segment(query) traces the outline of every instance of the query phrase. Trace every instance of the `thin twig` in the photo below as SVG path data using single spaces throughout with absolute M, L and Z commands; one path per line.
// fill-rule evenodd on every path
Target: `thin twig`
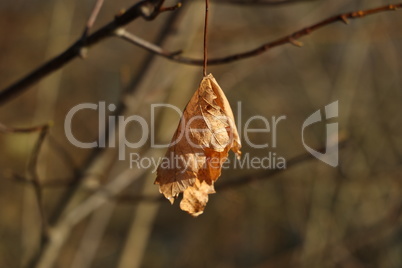
M 356 19 L 386 11 L 396 10 L 402 7 L 402 3 L 399 4 L 389 5 L 371 9 L 346 13 L 334 16 L 323 20 L 317 23 L 297 31 L 291 34 L 286 36 L 262 45 L 254 49 L 247 51 L 223 57 L 211 59 L 207 60 L 209 65 L 215 65 L 228 63 L 260 55 L 270 49 L 289 43 L 299 47 L 303 44 L 297 40 L 327 25 L 340 21 L 348 24 L 348 19 Z M 146 40 L 141 40 L 142 46 L 138 44 L 138 40 L 131 40 L 132 35 L 125 33 L 124 35 L 119 37 L 134 44 L 145 48 L 144 46 L 153 53 L 164 57 L 176 62 L 192 65 L 204 65 L 204 59 L 196 59 L 182 56 L 177 53 L 170 52 L 150 44 Z
M 181 54 L 182 53 L 181 49 L 180 51 L 169 52 L 164 50 L 160 47 L 143 39 L 142 39 L 135 35 L 130 33 L 124 29 L 120 28 L 115 31 L 115 36 L 116 36 L 134 44 L 148 51 L 161 56 L 168 58 L 172 58 L 177 55 Z
M 311 26 L 298 31 L 292 34 L 269 43 L 264 44 L 259 47 L 252 50 L 223 57 L 208 60 L 210 65 L 223 64 L 259 55 L 272 48 L 289 43 L 296 45 L 301 45 L 294 41 L 320 28 L 338 21 L 348 22 L 348 19 L 354 19 L 386 11 L 395 10 L 402 7 L 402 3 L 399 3 L 361 11 L 347 13 L 331 17 Z M 81 54 L 81 50 L 84 48 L 80 38 L 64 52 L 52 59 L 23 78 L 0 92 L 0 105 L 5 103 L 48 75 L 59 69 L 72 60 Z M 163 11 L 170 10 L 169 8 L 162 8 L 163 0 L 144 0 L 134 5 L 124 13 L 117 15 L 114 20 L 86 38 L 86 42 L 85 46 L 89 47 L 114 34 L 116 30 L 126 25 L 141 16 L 148 20 L 152 20 Z M 168 57 L 170 59 L 177 62 L 193 65 L 203 65 L 203 60 L 182 57 L 177 55 Z M 156 51 L 152 52 L 158 55 L 165 56 L 160 54 Z
M 48 128 L 51 124 L 52 123 L 47 124 L 30 127 L 24 128 L 17 128 L 9 127 L 1 123 L 0 124 L 0 133 L 29 133 L 42 131 L 43 129 Z
M 286 169 L 266 169 L 249 174 L 243 175 L 222 183 L 217 184 L 215 188 L 219 192 L 243 186 L 256 181 L 263 180 L 271 179 L 278 174 L 286 171 L 293 167 L 310 160 L 315 160 L 316 158 L 311 154 L 307 152 L 299 155 L 290 159 L 286 163 Z M 151 202 L 161 202 L 167 200 L 162 196 L 150 196 L 128 195 L 119 195 L 114 197 L 117 202 L 126 203 Z M 347 139 L 339 141 L 337 145 L 339 148 L 343 148 L 347 145 L 348 141 Z M 327 148 L 323 147 L 316 150 L 319 152 L 325 153 L 326 149 Z
M 41 247 L 43 247 L 48 239 L 49 233 L 48 223 L 45 211 L 43 204 L 43 199 L 42 190 L 38 173 L 37 172 L 37 166 L 39 154 L 46 136 L 48 131 L 48 126 L 41 130 L 40 134 L 33 150 L 31 158 L 28 165 L 28 170 L 31 175 L 32 183 L 35 193 L 39 210 L 41 221 Z
M 105 162 L 107 166 L 114 161 L 110 156 L 110 150 L 106 152 L 105 148 L 95 148 L 74 177 L 66 181 L 66 186 L 69 186 L 66 192 L 55 206 L 54 213 L 50 218 L 50 222 L 54 231 L 56 239 L 50 239 L 43 249 L 37 252 L 31 259 L 27 267 L 51 267 L 54 260 L 52 257 L 56 258 L 60 252 L 61 246 L 64 242 L 63 240 L 68 239 L 68 235 L 72 227 L 70 225 L 72 219 L 77 220 L 75 217 L 68 217 L 67 221 L 64 217 L 70 212 L 80 210 L 81 205 L 87 208 L 86 201 L 81 202 L 77 205 L 76 198 L 81 199 L 88 194 L 93 194 L 98 196 L 98 198 L 91 199 L 91 202 L 97 202 L 96 200 L 104 195 L 109 195 L 111 191 L 108 186 L 114 183 L 106 184 L 106 190 L 103 186 L 99 188 L 98 195 L 94 193 L 92 188 L 91 192 L 83 193 L 88 190 L 84 182 L 90 177 L 96 176 L 91 172 L 99 169 L 104 170 Z M 142 80 L 146 77 L 145 73 L 154 58 L 154 54 L 149 54 L 141 65 L 140 72 L 136 73 L 135 77 L 123 91 L 123 96 L 118 103 L 117 108 L 114 114 L 116 116 L 123 114 L 132 108 L 123 102 L 125 95 L 137 93 Z M 178 12 L 173 12 L 163 25 L 155 41 L 156 44 L 162 44 L 169 34 L 178 17 Z M 63 181 L 54 181 L 50 180 L 42 184 L 42 187 L 62 187 Z M 109 134 L 109 128 L 107 125 L 103 135 Z M 81 209 L 81 213 L 91 213 L 91 211 Z M 101 174 L 109 174 L 110 171 L 105 171 Z M 40 266 L 39 263 L 47 263 L 43 266 Z M 105 196 L 105 200 L 109 200 L 109 196 Z M 118 178 L 113 178 L 113 181 L 118 180 Z M 125 181 L 132 178 L 124 178 Z M 108 140 L 108 135 L 105 139 Z M 117 132 L 117 125 L 115 130 Z M 93 207 L 95 210 L 97 207 Z
M 305 153 L 294 157 L 288 160 L 286 164 L 286 169 L 269 169 L 260 171 L 250 174 L 243 175 L 235 178 L 225 183 L 225 182 L 217 185 L 216 189 L 220 191 L 233 188 L 242 186 L 246 184 L 260 180 L 264 180 L 269 178 L 290 168 L 297 165 L 309 160 L 315 160 L 314 156 L 309 153 Z M 165 198 L 159 198 L 159 196 L 123 196 L 121 195 L 116 197 L 117 200 L 121 202 L 152 202 L 165 200 Z M 41 185 L 44 188 L 70 187 L 71 183 L 70 181 L 63 182 L 59 181 L 57 182 L 49 182 Z M 343 140 L 338 143 L 339 148 L 343 148 L 347 144 L 348 140 Z M 325 152 L 325 148 L 320 148 L 316 151 L 324 153 Z M 22 178 L 16 178 L 18 182 L 27 182 Z
M 273 6 L 277 6 L 281 5 L 298 3 L 305 2 L 318 1 L 316 0 L 215 0 L 216 3 L 230 4 L 243 5 L 260 5 Z
M 63 184 L 69 187 L 60 199 L 57 205 L 54 206 L 58 208 L 50 217 L 50 223 L 56 223 L 59 219 L 73 197 L 80 187 L 81 183 L 88 175 L 93 176 L 90 171 L 99 159 L 103 157 L 104 155 L 105 148 L 96 147 L 90 154 L 73 178 L 68 179 L 66 178 L 61 178 L 55 182 L 50 181 L 43 185 L 45 187 L 63 187 Z M 140 71 L 136 73 L 134 78 L 124 90 L 123 96 L 135 93 L 138 88 L 140 83 L 145 75 L 146 71 L 151 63 L 155 55 L 151 54 L 146 57 L 141 65 Z M 172 26 L 175 22 L 179 12 L 173 12 L 169 17 L 160 31 L 158 36 L 155 40 L 155 44 L 161 44 L 169 34 Z M 119 102 L 113 116 L 123 115 L 127 108 L 125 102 L 123 101 L 124 97 L 122 97 Z M 109 140 L 109 126 L 106 124 L 104 134 L 106 140 Z
M 207 45 L 208 23 L 208 12 L 209 0 L 205 0 L 205 13 L 204 32 L 203 42 L 204 48 L 203 53 L 204 51 L 203 60 L 203 76 L 206 77 L 207 73 L 206 68 L 207 70 L 207 58 L 208 56 Z
M 159 10 L 159 12 L 174 11 L 178 9 L 182 6 L 182 2 L 178 2 L 176 5 L 169 7 L 161 7 Z
M 25 180 L 32 184 L 34 190 L 37 203 L 41 220 L 41 239 L 40 244 L 42 248 L 46 242 L 48 238 L 48 231 L 49 231 L 47 218 L 45 212 L 43 205 L 42 198 L 42 190 L 39 177 L 37 171 L 37 165 L 38 159 L 42 145 L 50 127 L 51 123 L 43 125 L 31 127 L 23 128 L 12 128 L 0 123 L 0 133 L 25 133 L 40 132 L 39 136 L 32 151 L 30 159 L 28 163 L 27 173 L 29 178 Z
M 36 142 L 29 161 L 27 170 L 29 177 L 28 181 L 32 184 L 34 190 L 37 203 L 41 220 L 41 239 L 40 243 L 41 247 L 45 244 L 48 238 L 48 224 L 42 200 L 42 189 L 40 183 L 39 177 L 37 173 L 37 163 L 39 154 L 44 140 L 48 131 L 50 124 L 43 125 L 25 128 L 14 128 L 8 127 L 0 123 L 0 133 L 29 133 L 41 131 Z
M 120 173 L 116 178 L 108 183 L 103 187 L 99 189 L 86 199 L 80 203 L 70 211 L 64 215 L 56 225 L 52 227 L 51 238 L 44 249 L 40 250 L 39 254 L 28 264 L 28 267 L 38 267 L 47 268 L 54 267 L 54 262 L 57 260 L 59 252 L 66 241 L 73 227 L 87 217 L 94 211 L 103 205 L 109 202 L 112 197 L 122 191 L 145 172 L 145 169 L 132 169 L 128 168 Z M 149 158 L 152 155 L 146 154 Z
M 86 38 L 89 32 L 89 31 L 93 26 L 99 13 L 102 6 L 103 6 L 104 0 L 96 0 L 96 2 L 93 9 L 91 14 L 88 20 L 85 28 L 82 35 L 82 38 Z
M 59 189 L 73 186 L 77 182 L 78 178 L 73 178 L 67 177 L 69 178 L 53 178 L 48 181 L 44 182 L 41 183 L 41 188 L 44 189 Z M 23 184 L 30 183 L 30 180 L 24 176 L 20 174 L 10 174 L 8 178 L 14 181 L 14 182 Z
M 7 87 L 0 92 L 0 105 L 5 103 L 20 94 L 25 90 L 47 76 L 61 68 L 75 58 L 81 55 L 81 51 L 86 47 L 90 47 L 107 38 L 113 35 L 115 30 L 128 24 L 138 18 L 142 17 L 147 20 L 152 20 L 162 12 L 166 10 L 161 7 L 165 0 L 145 0 L 135 4 L 126 11 L 115 16 L 114 20 L 105 25 L 85 39 L 85 46 L 83 43 L 81 38 L 79 39 L 63 52 L 57 56 L 53 58 L 24 77 L 11 85 Z

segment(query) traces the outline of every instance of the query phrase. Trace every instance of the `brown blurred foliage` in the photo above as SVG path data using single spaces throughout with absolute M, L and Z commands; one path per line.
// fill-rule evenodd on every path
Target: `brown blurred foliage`
M 80 220 L 74 221 L 74 209 L 89 200 L 100 187 L 118 179 L 134 181 L 125 187 L 122 194 L 147 196 L 159 198 L 158 188 L 152 184 L 156 176 L 151 170 L 127 171 L 130 162 L 117 160 L 116 149 L 94 150 L 77 148 L 66 139 L 63 122 L 69 110 L 80 103 L 124 103 L 123 115 L 140 115 L 149 120 L 152 103 L 169 103 L 183 109 L 203 77 L 201 67 L 183 65 L 160 58 L 116 38 L 111 38 L 91 48 L 86 59 L 76 59 L 17 98 L 0 107 L 0 122 L 11 127 L 29 127 L 53 121 L 39 155 L 37 170 L 43 189 L 43 207 L 50 225 L 63 228 L 49 229 L 53 244 L 59 232 L 70 228 L 68 224 L 61 226 L 62 220 L 74 222 L 66 235 L 65 243 L 54 253 L 55 267 L 394 267 L 402 267 L 401 181 L 402 175 L 402 20 L 401 11 L 383 13 L 353 21 L 348 25 L 336 23 L 302 38 L 303 48 L 286 44 L 259 56 L 227 64 L 209 67 L 231 103 L 235 116 L 241 111 L 242 123 L 253 115 L 287 117 L 278 127 L 276 148 L 254 149 L 243 142 L 242 153 L 261 158 L 269 151 L 288 159 L 306 152 L 301 141 L 301 126 L 309 115 L 333 101 L 339 100 L 339 131 L 349 139 L 347 145 L 340 150 L 339 166 L 335 169 L 317 160 L 303 162 L 265 180 L 252 181 L 243 187 L 234 187 L 210 196 L 209 203 L 203 215 L 195 220 L 167 202 L 123 202 L 110 198 Z M 0 89 L 5 87 L 63 50 L 80 36 L 94 2 L 72 0 L 44 1 L 0 1 Z M 332 15 L 389 4 L 387 0 L 333 1 L 318 0 L 284 5 L 233 5 L 217 1 L 211 3 L 209 57 L 216 57 L 251 49 L 263 43 L 288 34 Z M 26 267 L 40 249 L 41 220 L 32 184 L 20 181 L 27 176 L 27 167 L 38 133 L 0 133 L 0 267 Z M 137 20 L 127 27 L 130 32 L 169 50 L 183 49 L 185 55 L 197 58 L 202 58 L 203 1 L 186 1 L 180 10 L 162 14 L 152 21 Z M 77 114 L 71 128 L 78 139 L 88 142 L 99 139 L 98 112 L 90 110 Z M 159 112 L 155 127 L 156 141 L 168 143 L 180 119 L 174 111 Z M 94 28 L 106 24 L 120 9 L 131 6 L 134 1 L 117 0 L 105 2 Z M 325 144 L 325 122 L 311 128 L 305 139 L 312 148 Z M 223 169 L 221 178 L 217 183 L 234 180 L 239 175 L 253 174 L 254 169 Z M 127 128 L 127 138 L 134 143 L 142 135 L 139 126 L 134 124 Z M 262 133 L 249 135 L 253 143 L 271 143 L 272 136 Z M 143 148 L 127 151 L 147 155 L 149 143 Z M 165 150 L 152 151 L 151 156 L 159 157 Z

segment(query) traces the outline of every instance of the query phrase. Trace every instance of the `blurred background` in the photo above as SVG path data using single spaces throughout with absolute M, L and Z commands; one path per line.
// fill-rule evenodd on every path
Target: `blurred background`
M 43 211 L 49 226 L 43 227 L 34 187 L 28 181 L 32 176 L 27 168 L 39 133 L 0 133 L 0 267 L 131 267 L 402 267 L 402 224 L 401 213 L 402 191 L 402 12 L 390 11 L 351 21 L 349 25 L 337 22 L 302 38 L 303 48 L 287 44 L 251 58 L 209 67 L 230 101 L 236 118 L 241 114 L 241 128 L 250 116 L 258 115 L 268 118 L 286 116 L 278 125 L 276 148 L 254 149 L 247 145 L 242 134 L 243 154 L 260 158 L 273 153 L 288 160 L 288 168 L 274 174 L 269 170 L 246 168 L 225 168 L 204 213 L 195 219 L 179 209 L 177 200 L 172 207 L 167 200 L 160 200 L 157 186 L 153 185 L 156 174 L 150 169 L 130 168 L 129 153 L 156 158 L 164 154 L 166 149 L 152 149 L 149 142 L 138 150 L 127 149 L 125 161 L 118 160 L 117 148 L 95 149 L 79 149 L 68 141 L 64 129 L 65 116 L 76 104 L 105 102 L 119 107 L 114 113 L 106 109 L 107 116 L 141 115 L 151 124 L 151 104 L 168 103 L 183 109 L 202 79 L 202 67 L 179 64 L 157 56 L 115 37 L 107 39 L 89 49 L 86 59 L 76 59 L 17 97 L 0 107 L 0 123 L 13 128 L 33 126 L 53 122 L 40 150 L 36 169 L 41 186 Z M 0 88 L 4 88 L 62 51 L 80 37 L 95 1 L 55 0 L 23 0 L 9 1 L 1 0 L 0 8 Z M 279 5 L 260 4 L 244 0 L 245 4 L 234 4 L 230 0 L 212 0 L 210 6 L 209 57 L 214 58 L 248 50 L 336 14 L 394 3 L 386 0 L 326 0 L 304 1 Z M 181 9 L 161 14 L 153 21 L 136 20 L 126 28 L 131 33 L 171 51 L 183 49 L 183 56 L 202 59 L 204 1 L 184 1 Z M 309 115 L 335 101 L 339 101 L 339 117 L 330 121 L 339 123 L 339 133 L 348 140 L 339 152 L 339 166 L 334 168 L 312 157 L 289 165 L 289 160 L 307 153 L 301 140 L 301 126 Z M 91 142 L 106 134 L 95 110 L 86 110 L 75 114 L 72 123 L 73 134 L 81 141 Z M 180 119 L 173 110 L 157 109 L 153 135 L 158 143 L 168 143 Z M 111 20 L 119 11 L 132 5 L 133 1 L 115 0 L 105 2 L 92 32 Z M 305 131 L 305 141 L 311 148 L 321 148 L 326 142 L 326 122 L 320 122 Z M 132 142 L 138 141 L 143 133 L 139 123 L 130 123 L 124 135 Z M 255 144 L 272 143 L 271 133 L 253 133 L 248 138 Z M 255 120 L 248 127 L 263 128 L 262 121 Z M 233 183 L 240 178 L 247 182 L 240 185 Z M 47 240 L 41 233 L 41 228 L 49 234 Z M 167 1 L 165 5 L 174 5 L 176 1 Z

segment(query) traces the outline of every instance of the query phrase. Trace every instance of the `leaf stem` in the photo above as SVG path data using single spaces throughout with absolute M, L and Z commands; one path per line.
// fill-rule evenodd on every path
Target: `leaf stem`
M 205 16 L 204 33 L 204 51 L 203 68 L 203 72 L 204 78 L 207 74 L 207 70 L 206 72 L 207 64 L 207 54 L 208 56 L 207 49 L 207 42 L 208 24 L 208 14 L 209 0 L 205 0 Z

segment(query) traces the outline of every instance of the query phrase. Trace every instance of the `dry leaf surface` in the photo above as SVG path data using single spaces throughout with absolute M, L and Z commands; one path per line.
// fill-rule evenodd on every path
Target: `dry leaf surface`
M 183 198 L 180 204 L 181 209 L 196 217 L 202 213 L 208 201 L 208 194 L 215 193 L 214 182 L 220 177 L 222 165 L 226 161 L 229 150 L 233 150 L 239 158 L 241 144 L 234 121 L 234 117 L 228 101 L 213 76 L 209 73 L 201 82 L 199 87 L 187 105 L 165 156 L 158 168 L 155 184 L 159 184 L 159 190 L 172 204 L 178 195 L 183 192 Z

